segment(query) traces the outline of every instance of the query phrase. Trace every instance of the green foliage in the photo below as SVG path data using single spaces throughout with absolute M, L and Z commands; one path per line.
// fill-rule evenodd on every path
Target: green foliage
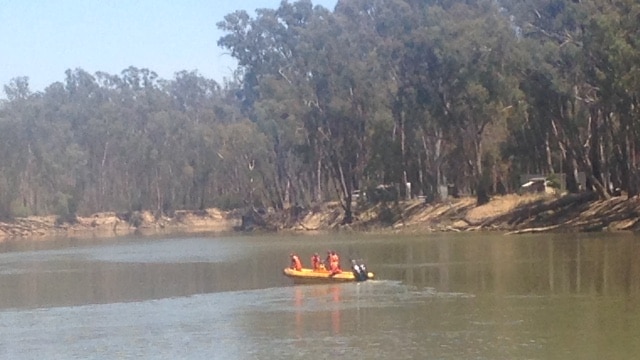
M 498 183 L 507 182 L 513 188 L 522 173 L 566 173 L 570 184 L 572 173 L 584 172 L 593 188 L 605 197 L 607 188 L 618 187 L 631 195 L 640 192 L 637 150 L 640 146 L 640 78 L 637 65 L 640 61 L 640 5 L 635 1 L 569 0 L 481 1 L 341 0 L 333 12 L 306 1 L 282 2 L 277 9 L 262 9 L 253 16 L 241 11 L 230 14 L 217 25 L 226 33 L 218 42 L 240 63 L 235 79 L 221 85 L 195 72 L 181 71 L 167 81 L 149 69 L 130 67 L 117 74 L 68 69 L 63 82 L 52 84 L 43 92 L 31 93 L 27 77 L 16 78 L 4 87 L 6 98 L 0 105 L 0 217 L 55 214 L 63 221 L 100 211 L 152 211 L 157 214 L 178 209 L 232 208 L 250 206 L 290 207 L 328 200 L 341 200 L 347 222 L 352 219 L 352 191 L 387 184 L 395 188 L 406 181 L 412 183 L 412 194 L 435 198 L 439 188 L 452 184 L 463 194 L 474 193 L 485 200 Z
M 30 215 L 31 215 L 31 211 L 20 199 L 16 199 L 10 202 L 10 213 L 8 214 L 10 218 L 22 217 L 26 217 Z

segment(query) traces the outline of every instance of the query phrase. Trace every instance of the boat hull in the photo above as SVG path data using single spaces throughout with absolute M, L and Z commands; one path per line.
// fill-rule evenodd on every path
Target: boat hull
M 343 271 L 342 273 L 331 275 L 331 272 L 324 270 L 319 270 L 315 271 L 311 269 L 305 268 L 299 271 L 289 268 L 285 268 L 283 271 L 284 275 L 294 280 L 294 283 L 298 284 L 327 283 L 356 282 L 357 280 L 352 271 Z M 374 274 L 368 271 L 368 279 L 374 279 Z

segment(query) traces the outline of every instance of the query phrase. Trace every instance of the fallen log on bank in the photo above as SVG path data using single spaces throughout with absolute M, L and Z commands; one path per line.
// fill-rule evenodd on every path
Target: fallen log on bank
M 551 226 L 539 227 L 533 228 L 529 228 L 512 231 L 505 233 L 505 235 L 525 234 L 532 233 L 537 233 L 548 232 L 554 230 L 555 230 L 561 227 L 561 225 L 553 225 Z

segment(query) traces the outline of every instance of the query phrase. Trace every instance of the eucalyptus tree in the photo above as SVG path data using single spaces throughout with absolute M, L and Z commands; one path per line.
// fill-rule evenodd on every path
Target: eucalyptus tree
M 60 86 L 50 86 L 45 93 L 32 93 L 28 90 L 28 78 L 16 78 L 5 89 L 9 100 L 3 108 L 0 117 L 0 129 L 2 144 L 0 151 L 3 159 L 0 163 L 3 187 L 3 215 L 8 216 L 17 215 L 48 214 L 53 213 L 65 217 L 74 215 L 77 209 L 78 200 L 75 178 L 85 156 L 77 147 L 72 136 L 69 121 L 56 110 L 64 105 L 58 102 L 62 99 Z
M 237 59 L 243 75 L 243 105 L 247 115 L 255 121 L 263 132 L 268 135 L 275 158 L 272 205 L 281 208 L 293 200 L 299 192 L 295 187 L 294 174 L 303 175 L 302 169 L 296 167 L 294 150 L 304 144 L 297 129 L 306 110 L 303 104 L 308 91 L 305 87 L 304 74 L 300 67 L 301 46 L 307 41 L 304 37 L 304 29 L 315 12 L 323 9 L 313 9 L 310 1 L 302 1 L 294 4 L 283 2 L 278 10 L 264 9 L 257 10 L 257 16 L 254 20 L 243 10 L 228 15 L 217 26 L 229 33 L 218 41 L 220 45 L 231 50 L 231 54 Z
M 345 212 L 344 223 L 352 222 L 352 194 L 354 189 L 360 186 L 365 169 L 372 155 L 371 146 L 372 133 L 377 116 L 384 104 L 383 92 L 378 90 L 385 85 L 381 80 L 381 65 L 377 47 L 379 39 L 367 24 L 368 19 L 372 17 L 372 8 L 355 3 L 340 1 L 336 7 L 334 17 L 319 18 L 321 28 L 314 31 L 315 37 L 315 48 L 319 51 L 311 58 L 314 66 L 310 68 L 313 79 L 316 101 L 313 108 L 311 124 L 307 124 L 307 131 L 316 134 L 322 142 L 322 150 L 341 198 Z
M 183 207 L 195 207 L 201 209 L 212 206 L 227 207 L 268 204 L 268 199 L 264 199 L 265 188 L 273 179 L 267 165 L 274 162 L 268 151 L 270 147 L 258 131 L 255 123 L 250 123 L 240 111 L 241 105 L 237 94 L 240 90 L 236 82 L 227 82 L 223 88 L 214 81 L 204 78 L 196 72 L 178 72 L 174 80 L 165 83 L 165 87 L 173 100 L 173 109 L 178 111 L 177 118 L 180 125 L 176 130 L 178 138 L 176 146 L 176 164 L 180 165 L 181 171 L 176 174 L 182 181 L 181 203 Z
M 58 111 L 59 115 L 69 121 L 75 142 L 86 155 L 86 163 L 77 178 L 79 193 L 82 199 L 80 211 L 89 213 L 112 208 L 123 201 L 125 197 L 119 197 L 112 187 L 117 183 L 116 178 L 120 173 L 118 165 L 123 163 L 116 158 L 117 149 L 121 146 L 122 137 L 121 116 L 116 98 L 110 93 L 111 89 L 101 83 L 108 81 L 106 74 L 100 73 L 93 75 L 81 69 L 66 70 L 66 79 L 60 90 L 58 102 L 61 106 Z M 55 93 L 47 91 L 52 97 Z
M 30 181 L 36 176 L 34 166 L 29 166 L 33 162 L 32 149 L 33 139 L 27 132 L 31 129 L 29 125 L 33 123 L 31 119 L 35 112 L 31 100 L 34 95 L 30 91 L 27 77 L 19 77 L 11 80 L 10 84 L 4 86 L 4 91 L 7 96 L 7 100 L 0 109 L 0 170 L 0 187 L 0 216 L 4 218 L 12 217 L 17 214 L 26 215 L 34 205 Z
M 416 122 L 422 116 L 410 95 L 413 91 L 412 74 L 408 73 L 406 65 L 407 58 L 406 53 L 411 50 L 409 46 L 412 34 L 420 25 L 426 3 L 414 7 L 403 0 L 384 1 L 380 0 L 339 1 L 336 7 L 336 16 L 343 16 L 349 19 L 353 30 L 349 30 L 350 35 L 364 44 L 363 53 L 369 54 L 365 61 L 366 75 L 369 79 L 367 86 L 375 89 L 373 95 L 378 106 L 372 108 L 370 113 L 372 130 L 368 136 L 376 143 L 370 150 L 371 154 L 366 169 L 364 181 L 370 186 L 383 183 L 398 183 L 405 184 L 409 182 L 413 157 L 409 155 L 412 147 L 407 143 L 413 141 L 421 132 Z M 417 174 L 421 169 L 414 167 Z M 380 163 L 383 158 L 389 159 Z M 411 176 L 414 183 L 417 179 Z
M 175 74 L 174 79 L 164 82 L 163 88 L 170 98 L 171 104 L 168 109 L 173 125 L 171 140 L 173 170 L 172 175 L 175 182 L 172 200 L 174 207 L 203 209 L 208 206 L 212 206 L 212 187 L 213 177 L 218 166 L 218 159 L 217 152 L 221 145 L 220 136 L 213 131 L 216 124 L 227 122 L 226 109 L 220 109 L 234 104 L 225 104 L 221 96 L 222 90 L 216 82 L 205 78 L 196 72 L 181 71 Z M 227 118 L 235 118 L 234 114 Z
M 591 163 L 593 176 L 604 183 L 613 182 L 608 188 L 619 187 L 627 191 L 631 197 L 638 193 L 640 184 L 638 178 L 636 152 L 639 145 L 638 141 L 640 130 L 637 125 L 639 116 L 640 75 L 637 65 L 640 60 L 640 5 L 635 1 L 606 2 L 593 0 L 582 3 L 589 15 L 585 21 L 586 29 L 583 43 L 585 55 L 589 66 L 587 73 L 588 78 L 595 88 L 595 103 L 591 105 L 591 127 L 589 157 Z
M 249 120 L 229 124 L 220 124 L 213 127 L 220 137 L 221 143 L 217 153 L 218 161 L 214 178 L 213 189 L 217 194 L 216 205 L 226 209 L 235 209 L 248 206 L 259 207 L 270 205 L 271 196 L 269 186 L 264 183 L 272 178 L 268 174 L 272 169 L 274 159 L 269 149 L 267 136 L 258 129 L 257 125 Z
M 438 96 L 438 87 L 433 87 L 435 79 L 440 76 L 434 63 L 433 54 L 438 53 L 438 44 L 432 41 L 430 34 L 433 29 L 429 29 L 429 13 L 436 2 L 432 1 L 418 1 L 396 0 L 394 1 L 377 1 L 375 7 L 375 30 L 381 40 L 378 49 L 384 69 L 383 76 L 386 82 L 388 105 L 394 121 L 393 133 L 390 139 L 395 146 L 398 159 L 389 162 L 388 170 L 396 174 L 392 176 L 394 182 L 406 183 L 410 181 L 419 185 L 415 189 L 420 195 L 425 194 L 428 199 L 435 199 L 439 196 L 437 189 L 445 181 L 444 164 L 447 148 L 453 141 L 447 139 L 440 123 L 445 116 L 440 110 Z M 389 146 L 378 146 L 374 152 L 385 151 Z
M 578 191 L 578 171 L 583 172 L 586 176 L 588 183 L 603 199 L 609 196 L 604 185 L 605 179 L 601 170 L 602 166 L 603 132 L 598 113 L 599 102 L 598 89 L 592 76 L 593 62 L 585 47 L 585 43 L 591 35 L 588 27 L 594 8 L 589 9 L 588 2 L 557 0 L 550 2 L 541 1 L 521 2 L 503 2 L 514 19 L 514 26 L 517 30 L 532 59 L 529 66 L 524 73 L 522 88 L 526 93 L 532 110 L 528 112 L 535 127 L 542 130 L 539 134 L 538 144 L 555 143 L 560 154 L 562 170 L 567 174 L 567 186 L 569 191 Z M 553 147 L 545 145 L 549 154 L 553 151 Z
M 170 106 L 169 99 L 161 89 L 157 74 L 147 69 L 140 69 L 133 66 L 121 71 L 118 92 L 121 96 L 122 120 L 126 127 L 125 147 L 129 152 L 121 163 L 121 173 L 125 178 L 130 190 L 121 189 L 128 192 L 130 200 L 128 206 L 128 210 L 152 209 L 159 213 L 163 211 L 171 168 L 168 163 L 171 149 L 169 145 L 169 139 L 173 132 L 167 128 L 173 125 L 167 121 L 168 115 L 164 114 Z
M 251 19 L 244 11 L 228 15 L 219 26 L 230 33 L 221 39 L 219 44 L 230 49 L 244 70 L 245 96 L 253 102 L 253 114 L 266 133 L 270 134 L 276 155 L 276 186 L 282 202 L 288 199 L 287 194 L 300 194 L 290 189 L 294 183 L 291 165 L 295 163 L 291 152 L 294 148 L 307 150 L 304 170 L 315 175 L 316 193 L 319 197 L 322 176 L 321 169 L 327 169 L 345 210 L 344 222 L 352 222 L 352 191 L 361 177 L 367 160 L 367 125 L 375 99 L 370 66 L 376 67 L 372 44 L 364 40 L 356 22 L 349 18 L 350 12 L 340 13 L 339 6 L 334 14 L 321 7 L 312 7 L 311 1 L 299 1 L 292 4 L 283 1 L 277 10 L 262 9 L 257 11 L 257 19 Z M 298 172 L 298 177 L 303 176 L 304 172 Z
M 456 157 L 449 157 L 449 176 L 458 184 L 472 183 L 480 204 L 488 201 L 488 187 L 490 180 L 484 168 L 485 142 L 490 141 L 498 143 L 502 140 L 496 137 L 510 115 L 510 110 L 517 101 L 518 89 L 514 76 L 515 72 L 512 56 L 516 38 L 507 18 L 494 3 L 481 1 L 469 4 L 454 2 L 448 7 L 432 6 L 428 8 L 425 26 L 413 35 L 416 51 L 411 54 L 411 61 L 414 71 L 420 80 L 416 82 L 417 98 L 429 110 L 429 114 L 435 119 L 445 138 L 449 138 L 449 144 L 459 147 L 448 150 Z M 486 134 L 488 129 L 492 129 L 490 137 Z
M 47 139 L 41 144 L 46 150 L 46 162 L 42 165 L 45 176 L 51 183 L 50 194 L 46 199 L 51 205 L 46 213 L 54 213 L 64 220 L 73 221 L 77 213 L 84 212 L 84 190 L 88 157 L 87 151 L 77 143 L 71 124 L 62 109 L 68 106 L 68 100 L 62 83 L 56 82 L 46 88 L 42 94 L 42 104 L 45 122 L 42 126 L 42 137 Z

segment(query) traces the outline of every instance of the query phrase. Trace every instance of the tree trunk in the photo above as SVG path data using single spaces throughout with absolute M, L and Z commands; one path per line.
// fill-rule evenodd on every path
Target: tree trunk
M 353 222 L 352 205 L 351 207 L 352 199 L 351 187 L 346 180 L 347 176 L 345 176 L 342 165 L 338 162 L 338 170 L 339 172 L 341 189 L 343 194 L 342 199 L 343 199 L 342 204 L 343 208 L 345 212 L 342 224 L 349 224 Z
M 489 202 L 490 200 L 488 192 L 488 182 L 484 177 L 482 165 L 482 146 L 479 134 L 475 139 L 474 143 L 475 151 L 475 168 L 476 188 L 477 204 L 478 206 L 483 205 Z
M 322 162 L 319 158 L 317 161 L 316 168 L 316 187 L 315 192 L 314 201 L 318 202 L 322 202 L 323 197 L 322 194 Z
M 590 139 L 589 154 L 589 160 L 591 164 L 591 173 L 594 179 L 598 180 L 602 186 L 604 183 L 602 173 L 602 168 L 600 152 L 601 142 L 601 137 L 600 132 L 598 111 L 595 109 L 590 110 L 590 117 L 589 121 L 590 125 L 590 134 L 589 141 Z M 595 184 L 590 184 L 594 189 L 598 186 Z
M 545 138 L 545 142 L 546 162 L 546 168 L 547 173 L 552 174 L 554 173 L 554 169 L 552 161 L 552 154 L 550 146 L 549 134 L 547 132 L 547 136 Z

